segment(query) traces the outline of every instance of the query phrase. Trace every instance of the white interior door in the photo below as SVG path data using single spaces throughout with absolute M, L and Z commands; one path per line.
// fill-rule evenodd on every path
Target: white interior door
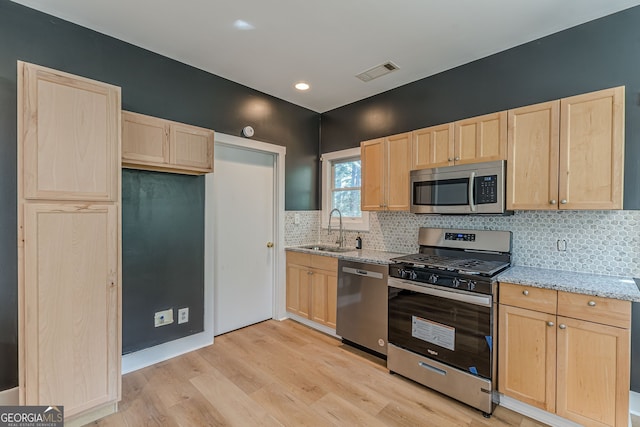
M 274 240 L 274 214 L 275 158 L 273 154 L 225 145 L 216 144 L 213 176 L 214 266 L 214 335 L 219 335 L 254 323 L 273 318 L 273 309 L 275 252 L 273 247 L 268 247 Z

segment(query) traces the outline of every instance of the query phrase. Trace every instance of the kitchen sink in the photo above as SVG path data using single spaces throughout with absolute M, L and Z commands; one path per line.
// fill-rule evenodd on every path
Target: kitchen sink
M 315 244 L 317 245 L 310 245 L 300 246 L 300 248 L 313 250 L 317 251 L 332 252 L 348 252 L 355 251 L 355 249 L 353 248 L 345 247 L 339 248 L 341 247 L 334 246 Z

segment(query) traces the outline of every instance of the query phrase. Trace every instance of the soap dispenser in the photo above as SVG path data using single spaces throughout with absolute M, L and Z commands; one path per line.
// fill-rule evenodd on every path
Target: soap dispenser
M 362 238 L 358 235 L 356 238 L 356 243 L 355 248 L 358 249 L 362 249 Z

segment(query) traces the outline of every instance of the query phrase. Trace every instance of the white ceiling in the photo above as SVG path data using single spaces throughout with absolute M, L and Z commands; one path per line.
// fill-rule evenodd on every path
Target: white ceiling
M 13 0 L 20 3 L 158 53 L 315 111 L 324 112 L 582 23 L 640 4 L 638 0 L 315 0 Z M 366 83 L 357 79 L 354 75 L 389 60 L 398 65 L 400 70 Z M 302 79 L 312 86 L 307 92 L 300 92 L 292 87 Z M 255 27 L 250 30 L 239 30 L 232 24 L 237 20 L 243 20 Z

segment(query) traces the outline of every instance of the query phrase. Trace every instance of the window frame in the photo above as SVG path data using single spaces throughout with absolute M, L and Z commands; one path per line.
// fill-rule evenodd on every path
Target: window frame
M 345 160 L 357 158 L 361 160 L 361 153 L 360 146 L 356 148 L 348 149 L 327 153 L 321 154 L 322 184 L 321 188 L 322 198 L 321 223 L 322 230 L 328 228 L 329 214 L 332 209 L 333 171 L 333 164 Z M 343 229 L 357 231 L 369 231 L 369 211 L 362 211 L 362 218 L 350 217 L 343 217 Z M 333 219 L 331 224 L 332 228 L 338 226 L 338 219 Z M 361 182 L 360 191 L 362 191 L 362 180 Z M 337 218 L 336 214 L 333 218 Z

